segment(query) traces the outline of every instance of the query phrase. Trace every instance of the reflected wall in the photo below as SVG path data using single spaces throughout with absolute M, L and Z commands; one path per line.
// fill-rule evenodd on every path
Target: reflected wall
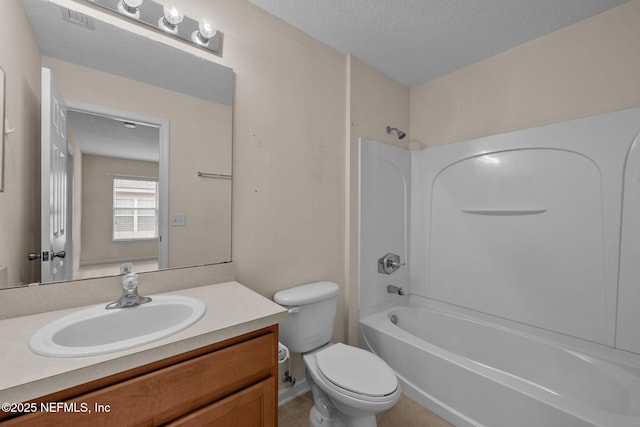
M 232 136 L 232 107 L 204 100 L 52 58 L 43 57 L 43 66 L 51 69 L 65 98 L 82 102 L 169 120 L 169 214 L 185 214 L 186 226 L 169 226 L 169 268 L 231 261 L 231 180 L 220 180 L 198 177 L 197 171 L 231 174 Z

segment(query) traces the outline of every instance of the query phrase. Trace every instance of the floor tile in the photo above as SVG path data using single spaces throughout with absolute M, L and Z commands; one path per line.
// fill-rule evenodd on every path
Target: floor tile
M 392 408 L 377 415 L 378 427 L 454 427 L 453 425 L 409 398 L 403 395 L 398 403 Z M 279 427 L 309 427 L 308 416 L 313 403 L 311 392 L 309 392 L 285 404 L 279 408 Z

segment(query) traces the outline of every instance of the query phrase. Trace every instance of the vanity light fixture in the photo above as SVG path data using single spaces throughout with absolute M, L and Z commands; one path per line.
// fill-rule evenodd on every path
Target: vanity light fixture
M 152 0 L 84 0 L 90 3 L 117 13 L 121 16 L 141 23 L 160 31 L 164 34 L 171 34 L 177 38 L 216 54 L 220 54 L 222 34 L 217 30 L 213 21 L 206 18 L 197 21 L 183 14 L 179 6 L 178 0 L 173 1 L 168 0 L 164 6 Z
M 184 19 L 184 15 L 180 9 L 176 5 L 170 4 L 172 5 L 165 5 L 163 8 L 163 15 L 158 21 L 158 27 L 169 33 L 176 35 L 178 31 L 178 26 Z
M 135 19 L 140 19 L 140 11 L 139 7 L 143 2 L 143 0 L 120 0 L 117 5 L 117 8 L 119 12 L 125 15 Z

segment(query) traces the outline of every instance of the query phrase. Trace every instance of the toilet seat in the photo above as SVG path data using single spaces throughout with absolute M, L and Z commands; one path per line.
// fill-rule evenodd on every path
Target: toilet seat
M 319 375 L 325 380 L 327 384 L 338 391 L 360 399 L 378 401 L 394 394 L 398 388 L 398 381 L 394 373 L 384 361 L 372 353 L 362 349 L 338 343 L 316 352 L 316 364 Z

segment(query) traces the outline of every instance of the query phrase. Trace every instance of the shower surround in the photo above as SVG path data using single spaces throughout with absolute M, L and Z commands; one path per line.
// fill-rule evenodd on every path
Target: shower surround
M 360 329 L 361 345 L 381 355 L 399 374 L 407 394 L 458 425 L 514 426 L 514 414 L 523 418 L 517 425 L 640 426 L 640 329 L 640 290 L 636 283 L 640 273 L 640 196 L 640 109 L 632 109 L 411 152 L 370 141 L 361 141 L 361 218 Z M 408 265 L 389 275 L 377 273 L 375 261 L 389 251 L 398 254 Z M 388 284 L 405 288 L 408 297 L 385 293 Z M 604 394 L 603 387 L 616 391 Z M 601 378 L 591 384 L 588 378 Z

